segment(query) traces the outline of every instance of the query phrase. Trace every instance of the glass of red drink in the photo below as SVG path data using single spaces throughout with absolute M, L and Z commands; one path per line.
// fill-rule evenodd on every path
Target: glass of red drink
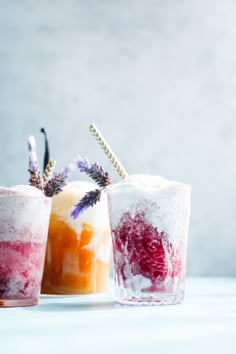
M 122 304 L 147 305 L 159 305 L 180 303 L 184 297 L 186 266 L 187 239 L 190 213 L 190 196 L 191 190 L 189 186 L 182 183 L 167 180 L 158 176 L 135 175 L 124 178 L 121 182 L 107 187 L 108 197 L 109 214 L 112 236 L 117 301 Z
M 51 207 L 51 198 L 45 197 L 42 192 L 34 187 L 26 186 L 19 186 L 7 189 L 8 188 L 0 188 L 0 307 L 23 306 L 34 305 L 38 303 L 42 278 L 50 213 Z

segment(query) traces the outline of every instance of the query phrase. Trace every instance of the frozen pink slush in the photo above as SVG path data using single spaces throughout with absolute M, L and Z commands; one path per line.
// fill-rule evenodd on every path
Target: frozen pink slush
M 43 192 L 36 188 L 31 186 L 14 186 L 16 187 L 6 188 L 0 187 L 0 306 L 22 306 L 33 305 L 37 303 L 39 297 L 42 278 L 50 212 L 51 208 L 51 199 L 44 196 Z
M 186 253 L 190 208 L 190 187 L 184 184 L 167 180 L 159 176 L 133 175 L 108 188 L 108 196 L 109 214 L 112 234 L 116 289 L 117 298 L 120 303 L 135 304 L 172 304 L 182 302 L 184 295 L 184 284 L 186 269 Z

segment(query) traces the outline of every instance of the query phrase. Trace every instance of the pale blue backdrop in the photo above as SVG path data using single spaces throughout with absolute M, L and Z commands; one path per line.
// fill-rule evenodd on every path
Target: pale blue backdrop
M 236 3 L 232 0 L 179 0 L 99 0 L 43 0 L 39 1 L 21 0 L 0 0 L 0 167 L 0 184 L 8 186 L 27 182 L 27 138 L 31 133 L 36 137 L 39 157 L 42 162 L 43 148 L 43 137 L 39 130 L 44 125 L 50 138 L 51 153 L 60 168 L 79 153 L 102 164 L 117 179 L 115 172 L 88 132 L 89 123 L 95 121 L 129 172 L 158 174 L 190 184 L 192 188 L 192 212 L 189 236 L 188 259 L 188 275 L 236 275 L 236 170 L 235 163 L 236 141 L 236 49 L 235 45 L 236 31 L 235 19 Z M 73 179 L 82 178 L 74 174 Z

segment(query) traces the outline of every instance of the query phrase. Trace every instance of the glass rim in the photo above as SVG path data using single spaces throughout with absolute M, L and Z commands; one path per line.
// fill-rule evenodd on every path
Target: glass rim
M 0 198 L 16 198 L 33 199 L 51 200 L 53 198 L 48 196 L 43 195 L 39 196 L 41 195 L 34 195 L 36 196 L 24 194 L 11 193 L 13 194 L 0 194 Z

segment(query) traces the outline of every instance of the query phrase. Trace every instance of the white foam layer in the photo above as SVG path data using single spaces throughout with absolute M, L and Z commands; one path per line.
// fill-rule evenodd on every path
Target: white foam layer
M 0 241 L 8 241 L 37 242 L 43 243 L 46 242 L 51 205 L 51 199 L 44 196 L 44 195 L 41 191 L 34 187 L 21 185 L 10 188 L 0 187 Z
M 44 195 L 42 191 L 35 187 L 28 185 L 16 185 L 9 188 L 3 187 L 0 186 L 0 196 L 3 195 L 20 195 L 37 196 L 42 196 Z
M 133 218 L 137 212 L 144 210 L 145 212 L 145 219 L 151 224 L 158 229 L 159 232 L 164 231 L 169 235 L 171 243 L 183 237 L 183 235 L 187 235 L 190 209 L 190 197 L 191 189 L 188 185 L 174 181 L 170 181 L 160 176 L 138 175 L 131 175 L 120 182 L 107 188 L 108 192 L 109 209 L 111 224 L 113 229 L 117 227 L 121 218 L 124 213 L 129 211 Z

